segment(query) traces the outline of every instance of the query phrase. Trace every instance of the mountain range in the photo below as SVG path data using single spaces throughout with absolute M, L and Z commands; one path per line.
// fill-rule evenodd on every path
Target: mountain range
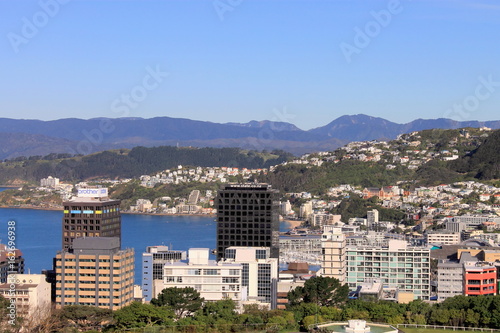
M 333 150 L 351 141 L 384 140 L 394 139 L 400 134 L 434 128 L 449 129 L 485 126 L 494 129 L 500 129 L 500 121 L 456 121 L 442 118 L 436 119 L 418 119 L 405 124 L 399 124 L 380 118 L 360 114 L 341 116 L 324 126 L 305 131 L 290 123 L 267 121 L 251 121 L 247 123 L 217 123 L 180 118 L 162 117 L 148 118 L 95 118 L 86 120 L 71 118 L 49 121 L 0 118 L 0 160 L 22 156 L 46 155 L 52 153 L 87 154 L 103 150 L 144 146 L 148 147 L 166 145 L 173 145 L 203 147 L 234 147 L 257 150 L 283 150 L 296 154 L 300 154 L 317 151 Z

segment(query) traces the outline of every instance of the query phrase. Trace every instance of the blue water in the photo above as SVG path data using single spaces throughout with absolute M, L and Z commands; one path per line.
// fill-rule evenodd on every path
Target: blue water
M 135 276 L 136 284 L 139 284 L 141 272 L 141 256 L 147 246 L 166 245 L 175 250 L 186 250 L 196 247 L 215 249 L 216 227 L 214 217 L 194 216 L 163 216 L 122 214 L 122 248 L 135 248 Z M 25 260 L 25 272 L 29 270 L 33 273 L 39 273 L 44 269 L 52 269 L 52 260 L 61 248 L 61 230 L 62 212 L 58 211 L 0 208 L 0 243 L 7 243 L 8 221 L 16 221 L 16 245 L 23 253 Z M 281 231 L 288 229 L 288 224 L 283 222 L 280 226 Z

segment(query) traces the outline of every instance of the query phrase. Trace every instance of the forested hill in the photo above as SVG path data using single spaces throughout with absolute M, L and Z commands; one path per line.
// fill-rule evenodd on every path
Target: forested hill
M 500 179 L 500 130 L 497 130 L 487 137 L 481 145 L 476 149 L 472 151 L 461 159 L 457 160 L 450 164 L 451 169 L 457 172 L 463 173 L 467 173 L 471 176 L 483 180 Z
M 264 168 L 281 163 L 289 158 L 291 154 L 280 151 L 274 151 L 270 153 L 243 150 L 236 148 L 179 148 L 167 146 L 150 148 L 137 147 L 130 150 L 126 149 L 96 153 L 91 155 L 66 158 L 57 158 L 62 156 L 53 154 L 44 157 L 18 158 L 0 163 L 0 184 L 22 183 L 23 181 L 36 182 L 50 175 L 59 178 L 64 181 L 77 181 L 102 178 L 125 178 L 138 177 L 145 174 L 150 174 L 180 165 L 214 167 L 221 166 L 241 168 Z

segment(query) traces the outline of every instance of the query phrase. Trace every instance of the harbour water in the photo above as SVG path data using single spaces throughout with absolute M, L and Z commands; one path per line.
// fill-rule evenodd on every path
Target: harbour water
M 122 248 L 134 248 L 136 261 L 135 274 L 136 283 L 140 282 L 141 268 L 141 256 L 147 246 L 158 245 L 166 245 L 175 250 L 187 250 L 192 247 L 215 249 L 216 225 L 214 217 L 204 216 L 171 216 L 122 214 Z M 44 269 L 52 269 L 52 259 L 61 248 L 61 231 L 62 211 L 50 211 L 30 209 L 0 208 L 0 243 L 8 242 L 7 233 L 8 221 L 16 221 L 16 246 L 24 253 L 26 272 L 39 273 Z M 288 230 L 289 226 L 286 222 L 282 222 L 279 227 L 283 231 Z

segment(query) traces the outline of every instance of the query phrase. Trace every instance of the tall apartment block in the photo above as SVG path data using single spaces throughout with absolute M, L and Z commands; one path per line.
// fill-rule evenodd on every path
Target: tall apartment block
M 346 238 L 342 231 L 342 229 L 338 227 L 328 226 L 324 226 L 321 240 L 322 254 L 322 264 L 321 268 L 322 272 L 322 276 L 337 278 L 341 284 L 345 284 L 346 274 L 346 257 L 345 253 L 346 245 Z
M 163 279 L 164 265 L 168 263 L 178 262 L 182 260 L 186 260 L 187 256 L 186 251 L 169 250 L 168 246 L 162 246 L 149 246 L 142 255 L 142 289 L 144 300 L 149 301 L 155 297 L 154 292 L 154 281 L 161 280 Z
M 81 237 L 116 237 L 121 238 L 121 225 L 120 204 L 120 200 L 109 200 L 106 188 L 87 188 L 85 189 L 79 189 L 78 196 L 72 200 L 64 202 L 64 213 L 62 227 L 62 249 L 66 251 L 71 251 L 72 244 L 75 239 Z
M 73 242 L 73 252 L 62 251 L 57 254 L 55 260 L 56 282 L 56 307 L 60 308 L 66 305 L 80 305 L 95 306 L 115 310 L 132 303 L 134 296 L 133 292 L 134 276 L 134 253 L 133 249 L 120 250 L 120 239 L 116 237 L 89 237 L 87 238 L 76 238 Z
M 217 211 L 217 260 L 222 259 L 225 253 L 225 249 L 232 246 L 255 247 L 270 247 L 270 257 L 279 258 L 279 219 L 278 212 L 279 204 L 277 195 L 278 191 L 272 189 L 270 185 L 266 184 L 259 184 L 249 183 L 247 184 L 232 184 L 224 185 L 218 192 L 215 203 Z
M 423 247 L 416 247 L 408 246 L 407 242 L 398 240 L 389 240 L 387 245 L 383 246 L 346 246 L 347 280 L 349 287 L 353 290 L 361 283 L 378 280 L 385 288 L 407 293 L 413 293 L 413 299 L 429 300 L 430 294 L 430 249 Z

